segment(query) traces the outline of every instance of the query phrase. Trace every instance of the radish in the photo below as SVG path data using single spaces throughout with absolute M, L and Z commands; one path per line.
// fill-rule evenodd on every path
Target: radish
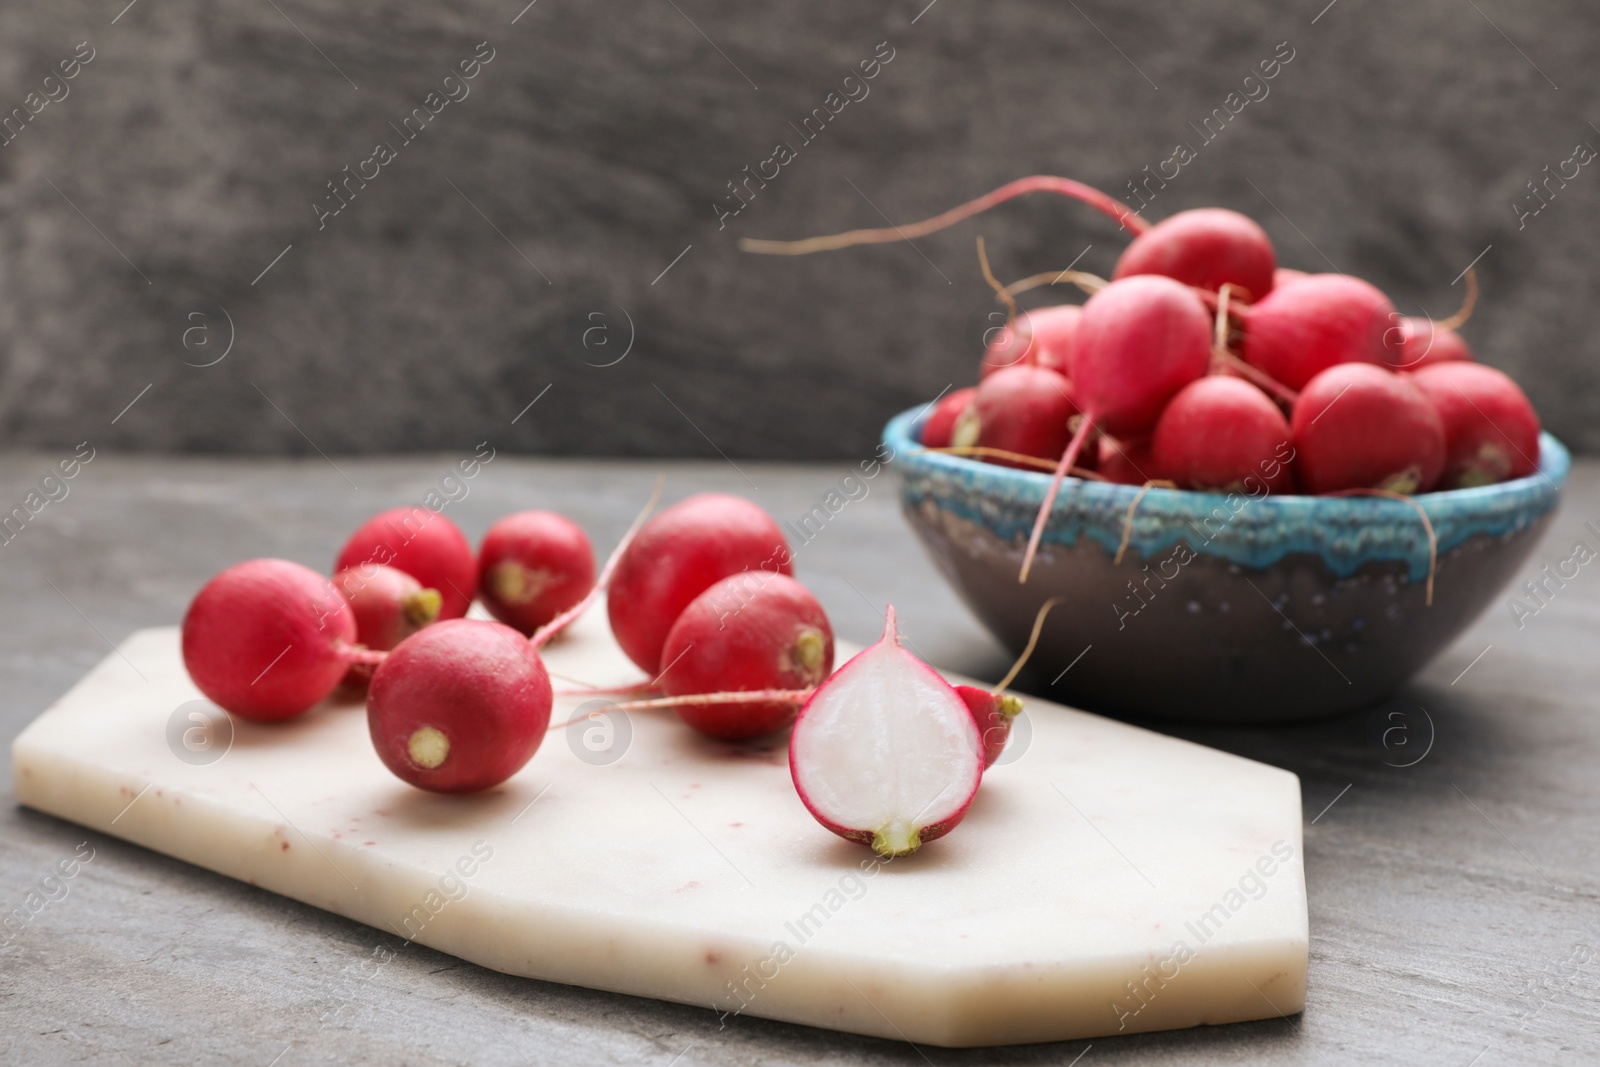
M 1426 318 L 1401 317 L 1398 326 L 1400 348 L 1393 365 L 1399 370 L 1414 371 L 1424 367 L 1449 362 L 1473 362 L 1473 355 L 1465 342 L 1455 330 L 1443 324 Z
M 426 587 L 438 590 L 442 599 L 440 619 L 461 618 L 469 608 L 478 573 L 470 544 L 453 521 L 425 507 L 413 506 L 390 509 L 372 517 L 353 533 L 339 554 L 333 570 L 341 571 L 370 562 L 387 565 L 413 576 Z
M 955 688 L 899 644 L 893 607 L 888 608 L 883 637 L 840 668 L 817 688 L 800 712 L 789 740 L 790 771 L 802 803 L 825 828 L 848 839 L 866 844 L 883 856 L 902 856 L 950 831 L 964 816 L 984 775 L 985 743 L 972 711 Z
M 1345 363 L 1328 368 L 1306 384 L 1293 408 L 1290 421 L 1297 479 L 1304 490 L 1316 494 L 1355 489 L 1378 489 L 1401 494 L 1425 493 L 1436 484 L 1445 463 L 1445 429 L 1432 401 L 1408 377 L 1368 363 Z
M 443 600 L 437 590 L 423 587 L 417 579 L 397 569 L 373 563 L 365 563 L 335 574 L 331 581 L 351 607 L 356 622 L 358 642 L 369 649 L 386 652 L 418 630 L 436 620 Z
M 1279 267 L 1273 273 L 1273 287 L 1276 288 L 1294 280 L 1307 277 L 1308 273 L 1299 269 Z
M 1152 448 L 1155 466 L 1183 489 L 1258 494 L 1261 486 L 1269 493 L 1291 492 L 1294 486 L 1288 462 L 1292 457 L 1289 422 L 1264 392 L 1240 378 L 1213 374 L 1190 383 L 1169 402 L 1154 430 Z
M 230 567 L 207 582 L 188 607 L 181 628 L 182 657 L 191 679 L 206 697 L 232 714 L 258 721 L 276 721 L 298 715 L 328 697 L 352 663 L 378 658 L 355 647 L 358 623 L 351 608 L 327 579 L 299 564 L 279 559 L 255 559 Z
M 1409 378 L 1429 398 L 1442 420 L 1445 438 L 1445 462 L 1438 488 L 1447 489 L 1479 486 L 1530 475 L 1538 469 L 1540 420 L 1525 394 L 1510 377 L 1491 367 L 1469 362 L 1447 362 L 1421 368 Z
M 1068 422 L 1080 412 L 1073 399 L 1071 384 L 1062 374 L 1040 367 L 1023 365 L 1000 370 L 981 381 L 971 402 L 955 423 L 950 443 L 955 446 L 993 449 L 1054 461 L 1062 455 L 1071 436 Z M 993 461 L 1005 466 L 1024 467 L 1017 461 L 999 457 Z
M 1025 582 L 1064 475 L 1074 465 L 1090 431 L 1096 427 L 1117 437 L 1138 437 L 1151 432 L 1168 401 L 1188 383 L 1204 375 L 1211 364 L 1212 320 L 1195 291 L 1171 279 L 1155 275 L 1136 275 L 1109 283 L 1085 302 L 1071 373 L 1074 396 L 1084 415 L 1061 459 L 1036 519 L 1024 556 L 1018 582 Z
M 1106 481 L 1120 484 L 1143 485 L 1150 481 L 1162 479 L 1151 451 L 1151 442 L 1149 438 L 1127 441 L 1120 441 L 1108 435 L 1103 435 L 1099 438 L 1095 469 Z
M 1389 299 L 1369 283 L 1353 277 L 1336 274 L 1317 274 L 1294 280 L 1273 290 L 1244 313 L 1243 353 L 1245 360 L 1292 390 L 1301 390 L 1315 375 L 1336 364 L 1355 362 L 1386 364 L 1399 360 L 1400 339 L 1392 327 L 1398 315 Z
M 503 782 L 528 762 L 542 741 L 552 708 L 552 687 L 540 656 L 524 635 L 504 624 L 474 619 L 455 619 L 431 625 L 400 644 L 376 669 L 369 689 L 368 727 L 379 758 L 399 778 L 419 788 L 440 793 L 475 793 Z
M 668 665 L 659 678 L 662 690 L 669 696 L 760 690 L 803 690 L 815 687 L 833 670 L 834 638 L 826 613 L 812 594 L 795 579 L 766 572 L 747 572 L 718 581 L 690 603 L 676 619 L 660 654 Z M 681 704 L 674 710 L 694 730 L 723 740 L 738 741 L 764 736 L 787 726 L 798 711 L 798 702 L 775 702 L 731 704 Z
M 396 569 L 373 563 L 366 563 L 334 574 L 333 584 L 350 605 L 356 621 L 358 642 L 371 651 L 388 651 L 417 630 L 437 620 L 442 597 L 437 590 L 424 588 L 415 578 Z M 358 662 L 351 664 L 341 684 L 362 689 L 370 682 L 375 664 Z
M 976 387 L 967 387 L 950 393 L 937 402 L 923 423 L 920 442 L 926 448 L 944 448 L 950 446 L 955 425 L 958 419 L 965 410 L 976 392 Z
M 996 334 L 986 349 L 980 365 L 980 380 L 1002 369 L 1021 364 L 1037 366 L 1066 374 L 1075 344 L 1082 309 L 1079 305 L 1064 304 L 1044 307 L 1025 312 Z
M 492 524 L 479 547 L 477 589 L 485 608 L 498 620 L 528 635 L 582 600 L 595 585 L 595 561 L 591 543 L 582 529 L 566 517 L 549 511 L 529 510 L 507 515 Z
M 984 755 L 983 767 L 986 771 L 1002 755 L 1009 740 L 1014 720 L 1023 709 L 1023 702 L 1013 694 L 993 692 L 973 686 L 957 685 L 954 689 L 967 706 L 982 736 Z
M 1158 275 L 1173 278 L 1187 285 L 1214 292 L 1226 283 L 1241 288 L 1247 300 L 1260 300 L 1273 290 L 1276 259 L 1269 237 L 1257 223 L 1236 211 L 1218 208 L 1184 210 L 1161 221 L 1136 238 L 1125 248 L 1113 271 L 1113 280 L 1138 275 Z
M 645 524 L 621 559 L 608 594 L 608 614 L 613 634 L 628 657 L 651 676 L 661 669 L 661 649 L 672 626 L 687 605 L 718 580 L 751 569 L 792 576 L 793 566 L 790 550 L 780 527 L 762 508 L 746 500 L 725 494 L 708 493 L 692 496 L 668 508 Z
M 470 619 L 449 620 L 429 626 L 403 641 L 380 662 L 372 678 L 367 705 L 369 731 L 380 760 L 401 779 L 424 790 L 446 793 L 478 792 L 503 782 L 528 762 L 542 742 L 551 714 L 553 692 L 539 650 L 574 620 L 606 589 L 654 504 L 654 496 L 611 555 L 592 589 L 576 604 L 541 627 L 530 638 L 501 623 Z

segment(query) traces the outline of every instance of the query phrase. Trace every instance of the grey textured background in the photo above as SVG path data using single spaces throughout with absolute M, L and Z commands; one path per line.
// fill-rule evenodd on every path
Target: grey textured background
M 1110 223 L 1080 206 L 1036 198 L 917 244 L 792 260 L 742 255 L 735 237 L 804 235 L 919 218 L 1028 172 L 1067 173 L 1114 191 L 1171 151 L 1282 40 L 1296 58 L 1161 194 L 1150 214 L 1221 203 L 1261 219 L 1289 265 L 1367 275 L 1407 310 L 1447 314 L 1462 291 L 1451 282 L 1477 255 L 1486 297 L 1467 334 L 1484 358 L 1519 377 L 1555 433 L 1581 449 L 1600 447 L 1592 350 L 1600 315 L 1590 285 L 1600 174 L 1588 166 L 1520 231 L 1511 201 L 1582 140 L 1599 145 L 1593 4 L 1496 0 L 1228 2 L 1138 6 L 1095 0 L 829 2 L 780 5 L 691 0 L 388 3 L 25 0 L 0 8 L 0 113 L 7 113 L 84 39 L 96 58 L 0 155 L 0 444 L 60 449 L 85 439 L 112 449 L 310 454 L 469 448 L 484 438 L 511 452 L 807 458 L 865 454 L 889 414 L 971 377 L 989 302 L 971 246 L 984 233 L 1003 277 L 1062 267 L 1090 245 L 1079 266 L 1106 274 L 1123 242 Z M 353 166 L 485 39 L 496 54 L 471 87 L 321 232 L 311 206 L 344 165 Z M 724 231 L 712 203 L 885 40 L 895 59 Z

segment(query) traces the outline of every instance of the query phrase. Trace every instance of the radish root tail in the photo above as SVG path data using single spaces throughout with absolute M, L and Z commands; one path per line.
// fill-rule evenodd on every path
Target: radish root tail
M 1026 548 L 1018 579 L 1019 584 L 1026 583 L 1045 528 L 1064 479 L 1076 460 L 1094 425 L 1094 419 L 1086 414 L 1081 417 L 1080 423 L 1056 468 L 1049 487 L 1040 508 Z
M 1114 559 L 1114 565 L 1120 565 L 1129 546 L 1131 539 L 1133 519 L 1138 506 L 1151 488 L 1165 488 L 1174 489 L 1178 488 L 1175 482 L 1163 479 L 1152 479 L 1145 482 L 1130 503 L 1126 512 L 1120 544 Z
M 1431 607 L 1433 603 L 1438 547 L 1436 532 L 1424 507 L 1412 496 L 1390 490 L 1378 488 L 1350 489 L 1337 491 L 1327 494 L 1331 496 L 1364 497 L 1376 496 L 1406 503 L 1415 510 L 1422 523 L 1428 539 L 1429 547 L 1429 561 L 1425 591 L 1425 605 Z
M 998 280 L 993 273 L 987 256 L 984 238 L 980 235 L 976 240 L 977 253 L 981 271 L 985 280 L 995 292 L 997 297 L 1007 308 L 1007 328 L 1013 328 L 1019 313 L 1018 306 L 1014 298 Z M 1032 344 L 1030 336 L 1029 350 L 1031 355 Z
M 1022 464 L 1044 471 L 1055 471 L 1056 463 L 1042 458 L 987 446 L 946 446 L 933 448 L 919 448 L 918 453 L 932 453 L 1003 459 Z M 1069 473 L 1084 480 L 1105 481 L 1104 476 L 1092 471 L 1074 467 Z
M 1063 596 L 1056 596 L 1045 601 L 1037 612 L 1029 638 L 1023 650 L 1008 672 L 990 691 L 997 695 L 1007 688 L 1024 667 L 1035 649 L 1047 616 L 1051 609 L 1067 599 Z
M 928 219 L 900 226 L 854 230 L 832 235 L 789 241 L 744 238 L 738 243 L 743 251 L 762 254 L 801 255 L 867 244 L 909 241 L 947 228 L 1014 198 L 1036 192 L 1049 192 L 1081 201 L 1117 221 L 1130 234 L 1137 236 L 1150 228 L 1151 223 L 1130 211 L 1112 197 L 1088 185 L 1061 177 L 1036 175 L 1013 181 L 989 193 Z
M 1436 323 L 1436 326 L 1456 331 L 1469 320 L 1475 307 L 1479 294 L 1479 285 L 1475 270 L 1469 267 L 1465 273 L 1467 285 L 1466 293 L 1460 308 L 1451 316 Z
M 535 651 L 540 648 L 574 621 L 606 591 L 610 581 L 623 555 L 659 501 L 664 483 L 664 476 L 658 476 L 649 499 L 612 552 L 593 587 L 580 602 L 536 630 L 530 637 L 530 644 Z
M 1033 275 L 1011 283 L 1005 287 L 1005 294 L 1011 297 L 1041 287 L 1058 284 L 1073 284 L 1088 295 L 1092 295 L 1110 284 L 1107 280 L 1091 273 L 1069 269 L 1062 271 L 1049 271 Z

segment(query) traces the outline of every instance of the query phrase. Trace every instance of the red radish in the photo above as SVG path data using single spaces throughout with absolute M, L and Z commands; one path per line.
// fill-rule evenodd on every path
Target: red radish
M 1154 480 L 1161 480 L 1164 476 L 1159 473 L 1151 449 L 1151 441 L 1147 438 L 1129 441 L 1120 441 L 1107 435 L 1102 435 L 1098 443 L 1098 456 L 1095 468 L 1108 482 L 1133 485 L 1142 485 Z
M 976 387 L 967 387 L 950 393 L 938 401 L 924 421 L 921 432 L 921 444 L 927 448 L 945 448 L 951 445 L 953 432 L 956 422 L 971 401 L 976 391 Z
M 1212 321 L 1196 292 L 1173 279 L 1155 275 L 1137 275 L 1111 282 L 1085 302 L 1072 369 L 1073 394 L 1084 416 L 1063 455 L 1042 504 L 1024 555 L 1019 581 L 1025 582 L 1064 475 L 1074 465 L 1090 431 L 1096 427 L 1117 437 L 1139 437 L 1151 431 L 1168 401 L 1188 383 L 1206 374 L 1211 362 Z
M 1391 301 L 1369 283 L 1347 275 L 1317 274 L 1295 280 L 1275 289 L 1248 309 L 1244 318 L 1243 358 L 1291 390 L 1300 390 L 1315 376 L 1332 365 L 1353 362 L 1388 364 L 1399 358 L 1400 342 L 1394 327 L 1397 315 Z
M 340 571 L 370 562 L 391 566 L 416 578 L 423 586 L 438 590 L 442 599 L 440 619 L 463 617 L 470 605 L 477 573 L 471 545 L 453 522 L 441 514 L 420 506 L 392 508 L 370 518 L 352 534 L 339 554 L 333 570 Z
M 1496 369 L 1471 362 L 1448 362 L 1422 368 L 1409 377 L 1437 409 L 1444 428 L 1446 453 L 1439 489 L 1479 486 L 1531 475 L 1538 468 L 1540 421 L 1526 395 L 1511 378 Z
M 1401 317 L 1398 328 L 1400 349 L 1393 363 L 1395 369 L 1410 371 L 1445 362 L 1473 361 L 1473 355 L 1465 342 L 1455 330 L 1445 325 L 1426 318 Z
M 1151 443 L 1156 467 L 1183 489 L 1225 492 L 1244 491 L 1255 495 L 1264 484 L 1268 493 L 1292 492 L 1290 426 L 1279 409 L 1264 392 L 1240 378 L 1213 374 L 1190 383 L 1171 400 L 1156 426 Z
M 667 665 L 660 677 L 661 689 L 669 696 L 761 690 L 803 690 L 815 687 L 833 670 L 833 632 L 823 608 L 806 588 L 790 577 L 755 570 L 726 578 L 709 587 L 684 609 L 668 634 L 660 656 Z M 797 701 L 734 704 L 680 705 L 675 709 L 682 720 L 697 731 L 723 740 L 742 741 L 770 734 L 788 725 L 799 708 Z
M 1004 751 L 1016 716 L 1023 710 L 1023 702 L 1013 694 L 999 693 L 967 685 L 956 685 L 954 689 L 967 706 L 982 736 L 984 751 L 984 770 L 992 766 Z
M 422 789 L 447 793 L 477 792 L 498 785 L 524 766 L 540 746 L 550 719 L 553 694 L 539 649 L 574 620 L 605 590 L 654 503 L 655 497 L 624 536 L 587 596 L 528 637 L 501 623 L 466 619 L 451 620 L 424 628 L 386 655 L 373 676 L 367 704 L 369 730 L 380 759 L 395 775 Z
M 980 380 L 1002 369 L 1021 364 L 1037 366 L 1066 374 L 1075 344 L 1082 309 L 1079 305 L 1064 304 L 1044 307 L 1025 312 L 1012 323 L 996 334 L 986 350 L 980 366 Z
M 1344 363 L 1329 368 L 1311 380 L 1301 392 L 1290 417 L 1297 479 L 1305 491 L 1316 494 L 1352 489 L 1380 489 L 1403 494 L 1426 492 L 1436 484 L 1445 462 L 1445 431 L 1440 416 L 1426 395 L 1407 377 L 1367 363 Z
M 893 607 L 889 608 L 883 637 L 843 666 L 817 688 L 798 715 L 789 743 L 790 769 L 801 800 L 821 825 L 845 838 L 867 844 L 883 856 L 902 856 L 950 831 L 964 816 L 982 780 L 986 747 L 970 707 L 950 684 L 899 644 Z
M 1309 276 L 1307 272 L 1292 268 L 1279 267 L 1274 270 L 1273 280 L 1274 288 L 1284 285 L 1288 282 Z
M 437 590 L 423 588 L 415 578 L 398 570 L 375 563 L 367 563 L 336 573 L 332 582 L 351 607 L 356 621 L 358 642 L 369 650 L 387 651 L 424 626 L 436 621 L 441 605 L 441 597 Z M 376 664 L 358 661 L 351 664 L 341 684 L 362 689 L 370 682 Z
M 1170 277 L 1187 285 L 1214 292 L 1227 283 L 1243 289 L 1246 300 L 1260 300 L 1274 288 L 1275 254 L 1268 236 L 1256 222 L 1237 212 L 1220 208 L 1203 208 L 1182 211 L 1161 221 L 1133 240 L 1124 250 L 1114 269 L 1113 279 L 1149 274 Z
M 552 688 L 540 656 L 524 635 L 500 623 L 471 619 L 457 619 L 431 625 L 400 644 L 378 667 L 371 682 L 368 701 L 368 726 L 379 758 L 397 776 L 418 788 L 441 793 L 474 793 L 501 783 L 527 763 L 542 742 L 552 708 Z
M 479 547 L 477 589 L 485 608 L 498 620 L 528 635 L 582 600 L 595 585 L 595 561 L 591 543 L 582 529 L 566 517 L 549 511 L 529 510 L 505 516 L 491 526 Z
M 206 697 L 232 714 L 258 721 L 276 721 L 298 715 L 325 699 L 334 689 L 350 664 L 365 657 L 353 646 L 357 636 L 356 616 L 329 580 L 299 564 L 279 559 L 256 559 L 232 566 L 211 579 L 192 600 L 181 626 L 182 656 L 191 679 Z
M 622 557 L 608 593 L 608 614 L 613 634 L 628 657 L 646 672 L 654 676 L 662 666 L 660 651 L 673 624 L 691 601 L 720 579 L 748 570 L 793 575 L 791 552 L 780 527 L 762 508 L 746 500 L 725 494 L 708 493 L 692 496 L 662 511 L 645 524 Z
M 980 382 L 973 399 L 956 422 L 951 440 L 952 445 L 991 448 L 1047 460 L 1060 458 L 1071 436 L 1069 421 L 1080 412 L 1072 397 L 1071 383 L 1059 373 L 1040 367 L 1023 365 L 998 371 Z M 1021 468 L 1019 463 L 999 457 L 994 463 Z
M 350 605 L 355 618 L 359 643 L 372 650 L 387 651 L 418 630 L 436 620 L 441 606 L 441 595 L 437 590 L 423 587 L 415 578 L 394 568 L 372 563 L 367 563 L 336 573 L 331 581 Z

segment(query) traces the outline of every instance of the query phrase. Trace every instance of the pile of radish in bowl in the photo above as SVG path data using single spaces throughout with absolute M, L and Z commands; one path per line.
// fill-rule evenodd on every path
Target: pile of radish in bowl
M 1557 504 L 1569 461 L 1512 378 L 1476 361 L 1459 332 L 1478 294 L 1469 270 L 1462 311 L 1441 322 L 1401 316 L 1383 292 L 1358 277 L 1281 269 L 1267 233 L 1249 217 L 1219 207 L 1184 211 L 1152 225 L 1102 193 L 1067 179 L 1032 176 L 922 223 L 793 242 L 745 241 L 749 251 L 792 254 L 917 237 L 1029 192 L 1066 194 L 1112 216 L 1132 235 L 1108 280 L 1068 269 L 1000 285 L 978 243 L 983 273 L 1011 313 L 978 359 L 978 382 L 891 421 L 885 438 L 901 457 L 907 515 L 943 570 L 980 618 L 1010 647 L 1021 647 L 1042 600 L 1065 597 L 1040 641 L 1035 674 L 1064 698 L 1091 708 L 1158 717 L 1270 722 L 1351 709 L 1388 697 L 1483 611 L 1531 550 Z M 1084 302 L 1018 310 L 1016 295 L 1049 284 L 1070 284 L 1090 294 Z
M 354 532 L 337 557 L 331 579 L 291 560 L 254 558 L 213 576 L 191 602 L 180 629 L 183 661 L 198 690 L 230 714 L 258 722 L 279 722 L 307 714 L 337 693 L 364 700 L 371 740 L 380 762 L 401 780 L 436 794 L 478 793 L 504 783 L 532 760 L 549 731 L 556 697 L 608 697 L 614 710 L 672 712 L 689 728 L 722 742 L 747 742 L 789 729 L 790 772 L 798 798 L 823 827 L 889 857 L 905 855 L 949 831 L 962 819 L 984 775 L 1005 747 L 1022 702 L 1003 690 L 953 685 L 901 646 L 891 606 L 882 639 L 835 671 L 833 631 L 821 604 L 793 575 L 792 553 L 779 524 L 759 506 L 738 497 L 705 492 L 648 517 L 647 507 L 598 573 L 589 537 L 573 521 L 550 511 L 521 511 L 493 523 L 476 553 L 455 523 L 426 507 L 397 508 L 376 515 Z M 555 691 L 542 652 L 603 594 L 613 638 L 644 677 L 619 687 Z M 492 617 L 466 617 L 475 601 Z

